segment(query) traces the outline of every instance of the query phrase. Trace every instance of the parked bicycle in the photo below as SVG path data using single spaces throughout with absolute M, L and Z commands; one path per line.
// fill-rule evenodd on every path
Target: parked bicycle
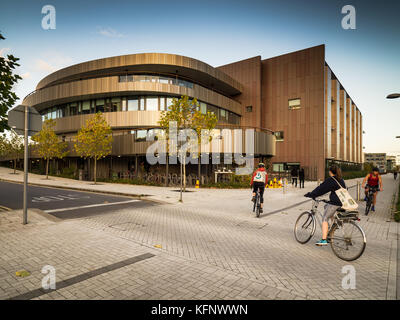
M 364 252 L 366 245 L 366 237 L 362 228 L 358 225 L 357 221 L 359 221 L 358 215 L 358 211 L 347 211 L 340 209 L 333 215 L 333 221 L 329 228 L 327 239 L 331 246 L 333 253 L 339 258 L 346 261 L 352 261 L 358 259 Z M 322 202 L 328 202 L 325 200 L 321 200 L 313 199 L 311 210 L 301 213 L 296 222 L 294 230 L 294 234 L 297 241 L 302 244 L 307 243 L 314 236 L 316 228 L 316 219 L 321 227 L 322 213 L 318 211 L 318 205 Z M 318 218 L 318 212 L 320 217 Z
M 255 197 L 255 200 L 253 206 L 253 212 L 256 212 L 256 216 L 259 217 L 260 217 L 261 203 L 261 198 L 259 189 L 257 189 Z
M 366 202 L 365 215 L 369 215 L 368 214 L 370 211 L 371 207 L 373 203 L 373 200 L 375 192 L 379 191 L 379 188 L 369 186 L 368 188 L 368 192 L 366 198 Z

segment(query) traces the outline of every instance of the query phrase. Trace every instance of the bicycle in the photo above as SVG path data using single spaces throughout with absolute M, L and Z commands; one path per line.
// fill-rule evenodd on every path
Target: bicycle
M 256 216 L 257 218 L 260 217 L 261 201 L 260 192 L 258 188 L 257 189 L 256 194 L 253 206 L 253 212 L 256 212 Z
M 339 258 L 346 261 L 352 261 L 358 259 L 364 252 L 366 245 L 366 237 L 364 231 L 356 222 L 360 220 L 358 217 L 358 211 L 346 211 L 340 208 L 336 212 L 333 217 L 333 221 L 328 230 L 328 236 L 327 240 L 330 244 L 333 252 Z M 317 218 L 318 206 L 321 201 L 327 203 L 327 200 L 321 200 L 313 199 L 311 211 L 306 211 L 300 214 L 296 222 L 294 230 L 295 239 L 302 244 L 306 244 L 314 236 L 316 229 L 316 219 L 322 228 L 322 222 Z M 321 220 L 322 220 L 322 213 L 320 213 Z
M 367 198 L 366 201 L 365 215 L 369 215 L 368 214 L 370 210 L 372 205 L 373 199 L 375 192 L 379 191 L 379 188 L 368 186 L 368 192 L 366 198 Z

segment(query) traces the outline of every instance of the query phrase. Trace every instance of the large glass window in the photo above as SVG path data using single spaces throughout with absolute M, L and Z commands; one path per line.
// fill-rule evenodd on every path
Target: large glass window
M 90 112 L 90 101 L 83 101 L 82 104 L 82 114 L 89 114 Z
M 97 99 L 96 102 L 96 112 L 99 112 L 104 113 L 104 109 L 105 101 L 104 99 Z
M 200 103 L 200 111 L 202 114 L 206 114 L 207 112 L 207 105 L 205 103 L 201 102 Z
M 167 110 L 170 110 L 170 108 L 172 104 L 173 98 L 168 98 L 166 99 L 167 105 Z
M 166 107 L 165 101 L 165 97 L 160 97 L 160 111 L 164 111 L 166 110 L 165 105 Z
M 139 101 L 136 97 L 135 99 L 128 99 L 128 111 L 138 111 L 139 109 Z
M 112 112 L 122 111 L 122 109 L 121 98 L 112 98 L 111 101 L 111 106 L 112 106 L 111 108 Z
M 69 114 L 72 116 L 77 115 L 78 107 L 78 106 L 77 102 L 72 102 L 74 103 L 70 103 L 69 106 Z
M 292 99 L 288 100 L 288 102 L 289 110 L 293 110 L 300 109 L 301 107 L 301 99 L 297 98 L 298 99 Z
M 135 141 L 146 141 L 147 131 L 148 130 L 137 130 L 136 133 Z
M 158 97 L 147 97 L 146 102 L 146 110 L 149 111 L 158 111 Z

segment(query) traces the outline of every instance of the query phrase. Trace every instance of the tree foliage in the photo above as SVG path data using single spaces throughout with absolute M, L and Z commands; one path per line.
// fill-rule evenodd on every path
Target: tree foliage
M 59 137 L 55 133 L 54 129 L 55 125 L 55 120 L 51 119 L 46 119 L 43 124 L 41 131 L 40 131 L 31 138 L 35 142 L 34 146 L 34 150 L 39 157 L 43 158 L 46 162 L 46 178 L 48 178 L 49 160 L 56 158 L 61 158 L 65 157 L 68 153 L 67 149 L 68 143 L 60 141 Z
M 216 115 L 210 112 L 205 114 L 201 113 L 197 99 L 191 99 L 187 96 L 183 96 L 179 99 L 174 98 L 171 105 L 168 107 L 167 111 L 162 111 L 158 124 L 162 129 L 166 130 L 167 134 L 166 139 L 169 139 L 168 134 L 171 122 L 176 122 L 178 130 L 189 129 L 193 129 L 197 134 L 198 151 L 197 155 L 198 159 L 201 151 L 202 133 L 204 139 L 204 133 L 211 139 L 211 133 L 218 121 Z M 186 177 L 185 167 L 185 163 L 184 161 L 183 169 L 184 173 L 184 177 Z M 186 186 L 186 179 L 183 179 L 184 183 L 184 189 Z M 200 158 L 199 160 L 199 169 L 200 167 Z M 191 148 L 195 146 L 188 146 Z
M 97 178 L 97 161 L 102 158 L 110 154 L 112 150 L 112 140 L 113 142 L 112 132 L 111 128 L 101 113 L 97 113 L 91 118 L 87 120 L 85 126 L 80 129 L 76 137 L 76 140 L 74 146 L 76 151 L 81 157 L 86 158 L 94 158 L 94 180 L 96 184 Z
M 14 166 L 14 173 L 16 173 L 16 165 L 18 160 L 22 158 L 23 158 L 24 152 L 24 139 L 23 137 L 18 135 L 15 131 L 11 129 L 10 133 L 10 137 L 8 138 L 4 135 L 1 136 L 0 141 L 0 151 L 3 157 L 11 158 L 13 160 Z
M 16 95 L 13 91 L 13 87 L 17 82 L 18 80 L 23 79 L 18 75 L 14 74 L 14 69 L 20 65 L 17 62 L 19 59 L 10 54 L 5 57 L 0 56 L 0 132 L 4 132 L 5 129 L 10 129 L 8 125 L 7 114 L 8 110 L 15 104 L 18 99 Z M 0 41 L 5 39 L 0 32 Z

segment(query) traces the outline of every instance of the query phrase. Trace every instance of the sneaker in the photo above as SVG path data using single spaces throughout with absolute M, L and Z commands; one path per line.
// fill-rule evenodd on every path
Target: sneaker
M 367 201 L 368 200 L 366 196 L 364 199 L 364 201 Z
M 260 213 L 263 213 L 263 208 L 260 208 Z
M 327 246 L 328 242 L 326 241 L 328 240 L 322 239 L 315 244 L 318 246 Z
M 376 207 L 372 206 L 371 211 L 375 212 L 375 208 Z
M 251 200 L 253 202 L 255 202 L 255 197 L 253 196 Z

